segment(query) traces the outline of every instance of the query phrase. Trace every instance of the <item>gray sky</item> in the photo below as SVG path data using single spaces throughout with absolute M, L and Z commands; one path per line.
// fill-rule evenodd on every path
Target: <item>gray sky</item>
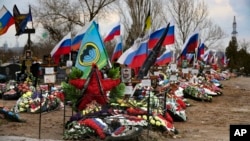
M 250 0 L 204 0 L 206 4 L 207 3 L 209 11 L 209 16 L 212 20 L 212 21 L 218 25 L 225 31 L 228 36 L 224 41 L 223 45 L 226 47 L 231 38 L 232 26 L 233 21 L 233 17 L 236 16 L 237 27 L 238 35 L 238 40 L 243 40 L 243 39 L 249 42 L 250 42 Z M 7 33 L 1 36 L 0 37 L 0 46 L 1 46 L 6 42 L 7 42 L 9 47 L 17 46 L 16 45 L 17 41 L 18 42 L 20 46 L 24 46 L 27 40 L 27 35 L 26 34 L 22 35 L 17 38 L 15 35 L 15 28 L 13 25 L 7 32 Z M 37 0 L 0 0 L 0 7 L 1 9 L 4 4 L 8 10 L 12 13 L 14 4 L 16 4 L 21 13 L 27 13 L 28 11 L 28 5 L 31 3 L 35 2 Z M 106 27 L 106 29 L 112 28 L 112 24 L 113 25 L 118 21 L 114 21 L 119 18 L 113 18 L 113 23 L 109 23 L 108 25 L 103 25 L 100 20 L 101 34 L 103 35 L 107 34 L 106 31 L 102 30 L 102 27 Z M 41 37 L 42 33 L 42 29 L 36 28 L 36 34 L 31 36 L 32 41 L 34 41 Z

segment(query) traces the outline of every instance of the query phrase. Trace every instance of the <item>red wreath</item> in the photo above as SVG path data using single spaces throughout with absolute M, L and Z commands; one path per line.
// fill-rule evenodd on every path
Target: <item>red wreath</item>
M 69 83 L 79 89 L 84 89 L 82 96 L 79 100 L 77 104 L 77 106 L 78 110 L 82 110 L 90 103 L 94 100 L 98 103 L 102 105 L 106 104 L 107 102 L 107 91 L 109 91 L 120 83 L 120 79 L 103 79 L 103 78 L 100 71 L 98 70 L 96 65 L 92 65 L 92 69 L 87 79 L 74 79 L 69 81 Z

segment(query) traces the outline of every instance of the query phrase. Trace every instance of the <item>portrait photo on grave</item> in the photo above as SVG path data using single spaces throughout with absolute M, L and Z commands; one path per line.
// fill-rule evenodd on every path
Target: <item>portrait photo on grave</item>
M 26 59 L 31 59 L 32 58 L 32 54 L 31 50 L 26 50 L 25 53 Z
M 131 69 L 126 67 L 127 68 L 122 68 L 122 82 L 126 83 L 131 82 Z

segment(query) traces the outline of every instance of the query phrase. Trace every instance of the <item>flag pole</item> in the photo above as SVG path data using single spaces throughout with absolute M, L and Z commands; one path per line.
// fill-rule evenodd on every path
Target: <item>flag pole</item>
M 140 69 L 138 74 L 137 79 L 143 79 L 144 76 L 146 76 L 150 68 L 155 62 L 157 59 L 158 55 L 160 52 L 162 46 L 163 40 L 164 42 L 165 37 L 167 34 L 169 27 L 170 24 L 168 24 L 166 28 L 162 34 L 160 39 L 154 47 L 150 53 L 147 58 L 144 62 Z
M 109 68 L 112 68 L 112 65 L 110 59 L 106 50 L 106 48 L 102 40 L 101 42 L 102 44 L 104 48 L 103 47 L 106 57 L 107 57 L 107 61 Z M 98 17 L 96 17 L 92 20 L 97 22 L 95 23 L 98 23 Z M 98 31 L 100 35 L 99 27 L 98 30 Z

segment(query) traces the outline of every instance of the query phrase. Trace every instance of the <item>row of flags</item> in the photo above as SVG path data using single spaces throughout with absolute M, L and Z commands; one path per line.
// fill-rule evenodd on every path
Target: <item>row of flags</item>
M 166 35 L 164 37 L 160 46 L 164 46 L 174 44 L 175 40 L 174 29 L 174 25 L 170 23 L 168 27 L 160 28 L 154 32 L 153 32 L 146 38 L 138 38 L 130 48 L 124 52 L 122 46 L 121 25 L 119 24 L 115 25 L 103 40 L 100 36 L 98 24 L 94 21 L 92 21 L 81 30 L 75 37 L 71 39 L 71 37 L 67 35 L 63 40 L 69 40 L 67 41 L 61 42 L 56 46 L 51 53 L 51 56 L 55 59 L 55 63 L 58 63 L 60 56 L 64 54 L 69 54 L 71 50 L 79 50 L 77 59 L 78 63 L 76 63 L 76 67 L 80 68 L 84 68 L 83 65 L 87 65 L 83 62 L 89 62 L 88 65 L 91 65 L 91 63 L 95 63 L 93 58 L 98 57 L 98 50 L 102 50 L 103 56 L 108 58 L 103 60 L 109 60 L 108 56 L 107 56 L 105 47 L 102 43 L 110 41 L 114 39 L 116 40 L 116 45 L 113 51 L 111 59 L 112 62 L 116 62 L 122 64 L 131 68 L 137 68 L 141 67 L 148 57 L 162 36 L 163 32 L 168 28 Z M 196 53 L 196 57 L 200 59 L 204 52 L 204 44 L 199 44 L 199 34 L 194 32 L 185 43 L 182 51 L 178 59 L 188 59 L 188 54 L 192 53 Z M 154 63 L 155 65 L 162 66 L 167 64 L 173 61 L 173 51 L 167 50 L 163 53 L 158 55 Z M 94 44 L 85 47 L 84 44 L 86 44 L 85 38 L 90 38 Z M 86 34 L 91 28 L 95 28 L 95 33 L 86 35 Z M 95 46 L 93 45 L 97 43 L 101 45 Z M 93 40 L 98 39 L 98 42 Z M 66 44 L 71 42 L 71 45 Z M 69 49 L 65 49 L 65 45 L 67 48 Z M 58 53 L 54 50 L 58 50 Z M 84 47 L 86 49 L 81 49 Z M 82 63 L 79 63 L 80 60 Z
M 227 66 L 229 61 L 229 59 L 227 58 L 225 53 L 224 52 L 220 52 L 218 55 L 218 52 L 208 49 L 204 52 L 204 56 L 203 54 L 202 59 L 203 60 L 205 64 L 210 65 L 218 64 L 218 63 L 223 66 Z
M 0 11 L 0 36 L 4 34 L 8 31 L 9 27 L 15 24 L 16 32 L 16 36 L 18 36 L 24 33 L 28 22 L 32 21 L 31 7 L 29 7 L 29 13 L 24 14 L 19 12 L 19 11 L 16 5 L 14 5 L 13 10 L 13 16 L 4 5 Z
M 55 46 L 53 50 L 55 50 L 50 53 L 53 58 L 54 58 L 54 62 L 57 64 L 59 63 L 59 59 L 61 55 L 69 54 L 72 51 L 77 51 L 81 48 L 83 40 L 86 35 L 87 31 L 91 28 L 93 28 L 93 25 L 97 25 L 94 27 L 98 30 L 98 34 L 100 34 L 99 31 L 99 27 L 97 23 L 93 20 L 84 26 L 72 39 L 71 34 L 72 33 L 68 33 L 62 40 L 64 40 L 62 41 Z M 116 36 L 120 36 L 121 25 L 119 23 L 119 25 L 117 24 L 109 33 L 103 40 L 102 42 L 107 42 L 113 40 Z M 117 39 L 117 43 L 118 42 L 115 48 L 116 53 L 115 51 L 113 54 L 113 61 L 119 57 L 122 52 L 122 47 L 121 36 L 120 39 Z M 65 48 L 63 44 L 65 39 L 66 40 L 72 41 L 70 43 L 70 46 L 66 46 L 68 47 L 67 51 L 69 52 L 61 51 L 62 50 L 60 49 L 65 50 L 64 47 Z M 56 52 L 57 49 L 59 53 Z M 93 39 L 94 41 L 94 38 Z M 63 47 L 60 47 L 61 46 Z
M 145 59 L 147 58 L 149 50 L 148 48 L 150 37 L 148 39 L 144 39 L 144 42 L 140 39 L 137 40 L 132 47 L 130 47 L 127 51 L 123 53 L 122 44 L 122 37 L 120 34 L 120 25 L 116 25 L 109 33 L 104 39 L 101 38 L 98 25 L 95 21 L 91 21 L 89 25 L 85 26 L 82 31 L 78 33 L 75 37 L 71 39 L 70 33 L 68 34 L 55 46 L 51 52 L 51 55 L 54 59 L 54 63 L 59 63 L 60 57 L 61 55 L 68 54 L 73 50 L 78 50 L 78 54 L 75 66 L 84 70 L 85 74 L 89 74 L 88 73 L 90 66 L 94 63 L 98 65 L 100 63 L 99 69 L 106 65 L 109 59 L 107 55 L 106 50 L 103 43 L 115 39 L 117 43 L 113 52 L 111 59 L 112 63 L 116 61 L 121 64 L 124 64 L 132 68 L 139 67 L 143 65 Z M 162 55 L 159 60 L 157 64 L 162 65 L 165 57 L 171 57 L 169 54 L 167 55 Z M 159 40 L 162 35 L 158 34 L 159 36 L 154 36 L 153 35 L 155 41 Z M 169 62 L 169 58 L 165 59 Z M 125 56 L 124 60 L 121 59 Z M 154 35 L 156 33 L 151 34 Z M 162 28 L 165 29 L 167 28 Z
M 72 38 L 69 32 L 53 49 L 50 54 L 53 58 L 55 63 L 59 63 L 61 55 L 69 54 L 72 51 L 78 51 L 77 59 L 75 66 L 80 69 L 84 71 L 84 77 L 86 77 L 90 71 L 91 66 L 94 62 L 100 69 L 108 64 L 110 60 L 109 59 L 106 50 L 104 46 L 104 42 L 108 42 L 116 38 L 116 45 L 113 52 L 111 59 L 112 62 L 117 62 L 132 68 L 146 68 L 151 65 L 148 64 L 161 66 L 169 63 L 176 60 L 173 59 L 173 51 L 167 50 L 160 55 L 159 51 L 162 46 L 170 45 L 175 43 L 175 25 L 169 23 L 167 27 L 162 27 L 151 33 L 150 32 L 146 35 L 135 40 L 134 44 L 127 50 L 123 53 L 121 30 L 121 24 L 117 23 L 103 39 L 101 37 L 99 31 L 99 26 L 94 20 L 89 23 L 83 27 L 83 29 L 79 32 Z M 28 14 L 21 14 L 15 5 L 13 9 L 14 18 L 11 14 L 3 5 L 3 7 L 0 12 L 0 35 L 4 34 L 8 29 L 12 25 L 15 23 L 17 32 L 16 35 L 21 35 L 24 31 L 28 21 L 32 21 L 32 17 L 30 8 Z M 211 60 L 212 57 L 208 58 L 210 57 L 205 53 L 205 47 L 204 43 L 200 43 L 199 34 L 200 33 L 196 32 L 191 34 L 184 44 L 181 52 L 177 59 L 178 60 L 186 59 L 190 61 L 193 60 L 200 60 L 204 61 Z M 143 32 L 149 31 L 151 24 L 150 9 L 146 18 Z M 222 62 L 226 62 L 224 58 Z

